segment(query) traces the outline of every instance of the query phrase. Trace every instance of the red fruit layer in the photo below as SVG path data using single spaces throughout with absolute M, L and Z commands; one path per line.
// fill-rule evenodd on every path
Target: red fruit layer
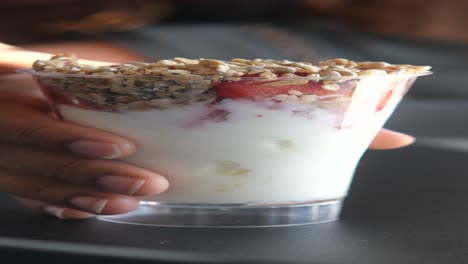
M 376 112 L 382 111 L 384 107 L 385 107 L 392 96 L 393 92 L 393 90 L 387 90 L 382 96 L 376 108 Z
M 240 81 L 226 81 L 215 84 L 213 88 L 217 95 L 231 99 L 257 99 L 273 97 L 273 96 L 281 94 L 287 94 L 291 90 L 296 90 L 305 94 L 309 95 L 313 94 L 319 96 L 338 94 L 348 96 L 352 95 L 354 85 L 350 85 L 350 82 L 346 82 L 342 83 L 340 89 L 336 91 L 327 90 L 322 88 L 322 82 L 315 82 L 311 81 L 305 84 L 301 85 L 268 86 L 267 83 L 254 82 L 246 80 Z

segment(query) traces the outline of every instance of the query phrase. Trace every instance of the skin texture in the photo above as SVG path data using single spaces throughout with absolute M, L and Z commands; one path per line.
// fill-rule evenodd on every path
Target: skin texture
M 49 59 L 52 53 L 72 52 L 83 58 L 89 59 L 88 63 L 107 64 L 102 60 L 116 62 L 143 60 L 143 58 L 111 44 L 99 42 L 100 43 L 62 43 L 53 45 L 29 46 L 27 50 L 0 43 L 0 191 L 16 196 L 19 202 L 36 210 L 48 213 L 62 219 L 79 219 L 91 217 L 97 214 L 114 214 L 125 213 L 136 209 L 138 202 L 134 196 L 143 195 L 154 195 L 167 189 L 169 184 L 164 177 L 153 172 L 118 161 L 117 158 L 128 156 L 137 151 L 136 146 L 125 138 L 95 129 L 62 122 L 53 115 L 34 81 L 28 76 L 9 74 L 18 68 L 28 68 L 36 59 Z M 375 149 L 389 149 L 407 146 L 414 141 L 414 137 L 383 129 L 369 147 Z

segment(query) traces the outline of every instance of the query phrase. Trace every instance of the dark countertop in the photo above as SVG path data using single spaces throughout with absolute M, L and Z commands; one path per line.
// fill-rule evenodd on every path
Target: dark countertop
M 381 151 L 368 151 L 361 161 L 344 207 L 341 220 L 333 223 L 291 227 L 267 228 L 233 228 L 229 229 L 148 227 L 116 224 L 96 220 L 74 221 L 63 221 L 46 216 L 38 216 L 16 205 L 5 196 L 0 196 L 0 260 L 14 257 L 26 260 L 61 260 L 74 263 L 100 263 L 105 260 L 114 263 L 130 259 L 135 263 L 151 261 L 155 263 L 261 263 L 334 263 L 338 264 L 359 263 L 385 264 L 404 263 L 468 263 L 468 210 L 464 204 L 468 199 L 468 149 L 444 147 L 432 144 L 431 140 L 443 137 L 458 138 L 460 147 L 464 144 L 459 137 L 465 136 L 468 142 L 468 126 L 465 121 L 468 113 L 468 103 L 451 101 L 413 102 L 408 101 L 402 104 L 388 124 L 389 128 L 398 128 L 422 137 L 414 146 L 399 150 Z

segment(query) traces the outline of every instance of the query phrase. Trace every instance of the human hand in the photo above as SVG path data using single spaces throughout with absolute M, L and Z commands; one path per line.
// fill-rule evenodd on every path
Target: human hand
M 63 122 L 52 115 L 47 103 L 37 92 L 38 88 L 34 81 L 24 76 L 12 76 L 2 75 L 0 81 L 0 191 L 19 197 L 18 199 L 28 206 L 43 210 L 60 218 L 84 218 L 99 214 L 116 214 L 129 212 L 138 206 L 138 200 L 133 196 L 157 194 L 164 191 L 168 185 L 167 180 L 158 174 L 117 160 L 119 158 L 128 156 L 136 151 L 136 146 L 130 141 L 124 138 L 107 132 Z M 10 49 L 0 52 L 0 72 L 9 72 L 18 67 L 29 67 L 36 58 L 50 55 Z

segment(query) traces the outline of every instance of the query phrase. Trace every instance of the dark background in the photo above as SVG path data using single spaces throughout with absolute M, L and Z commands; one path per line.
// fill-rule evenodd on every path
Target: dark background
M 17 45 L 44 41 L 92 38 L 105 31 L 124 31 L 133 29 L 143 25 L 153 25 L 159 23 L 204 23 L 237 22 L 241 23 L 254 22 L 276 22 L 300 19 L 302 17 L 309 17 L 309 13 L 300 8 L 298 1 L 281 1 L 261 0 L 251 1 L 245 0 L 227 1 L 205 0 L 192 1 L 188 0 L 157 1 L 149 0 L 135 0 L 131 1 L 125 0 L 97 0 L 93 1 L 87 0 L 78 1 L 70 0 L 51 0 L 33 1 L 29 0 L 7 1 L 0 2 L 0 39 L 4 42 Z M 86 20 L 97 13 L 108 10 L 120 10 L 132 17 L 128 19 L 121 19 L 121 21 L 110 26 L 101 28 L 99 24 L 104 24 L 104 18 L 91 26 L 78 30 L 69 25 L 73 22 Z M 62 27 L 53 27 L 54 22 L 64 24 Z

